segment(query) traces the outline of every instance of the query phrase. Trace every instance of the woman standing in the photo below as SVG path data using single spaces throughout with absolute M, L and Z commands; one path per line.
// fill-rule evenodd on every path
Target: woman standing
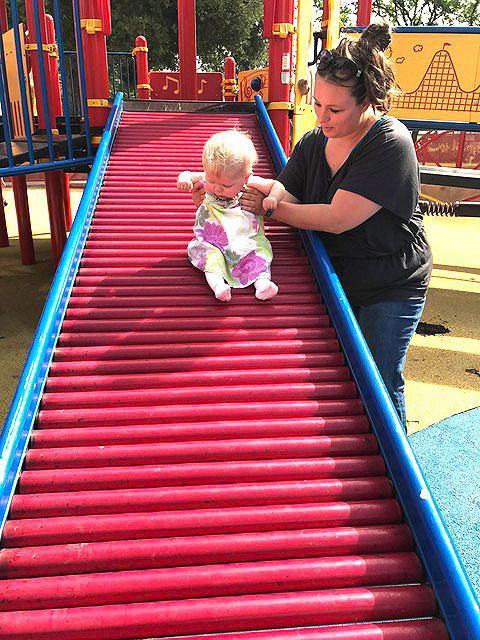
M 395 86 L 394 72 L 384 53 L 391 40 L 389 25 L 384 24 L 369 25 L 358 40 L 344 37 L 333 51 L 323 49 L 318 56 L 313 99 L 319 126 L 306 134 L 296 145 L 287 164 L 277 179 L 285 185 L 286 196 L 273 212 L 273 218 L 293 226 L 318 232 L 330 257 L 382 376 L 402 423 L 406 427 L 403 372 L 407 350 L 422 313 L 432 266 L 432 256 L 418 204 L 419 188 L 419 169 L 411 136 L 405 126 L 393 117 L 387 116 Z M 249 188 L 240 202 L 247 210 L 265 213 L 261 205 L 262 195 Z

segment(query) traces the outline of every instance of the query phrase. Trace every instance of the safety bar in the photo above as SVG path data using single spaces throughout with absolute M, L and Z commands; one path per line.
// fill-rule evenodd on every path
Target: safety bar
M 58 267 L 11 407 L 0 441 L 0 536 L 6 521 L 11 500 L 13 496 L 38 409 L 57 340 L 90 226 L 123 106 L 123 94 L 119 93 L 116 97 L 105 129 L 66 245 Z
M 348 300 L 321 240 L 314 231 L 299 231 L 316 279 L 361 396 L 373 430 L 378 438 L 380 448 L 400 502 L 415 539 L 416 545 L 433 588 L 452 640 L 478 640 L 480 636 L 480 605 L 433 497 L 410 445 L 376 365 L 359 327 Z M 261 98 L 255 95 L 258 120 L 277 171 L 281 170 L 286 163 L 287 159 Z

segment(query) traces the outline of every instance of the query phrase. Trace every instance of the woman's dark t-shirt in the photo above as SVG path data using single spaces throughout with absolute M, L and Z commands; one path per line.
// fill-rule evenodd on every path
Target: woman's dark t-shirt
M 419 182 L 419 171 L 413 143 L 406 127 L 395 118 L 385 116 L 374 125 L 354 148 L 341 168 L 332 177 L 325 155 L 325 138 L 320 128 L 310 131 L 297 143 L 287 164 L 278 177 L 287 190 L 303 204 L 330 203 L 338 188 L 358 194 L 382 206 L 379 211 L 357 227 L 339 234 L 318 231 L 351 304 L 367 304 L 388 300 L 416 298 L 424 295 L 428 285 L 432 266 L 432 255 L 418 206 Z

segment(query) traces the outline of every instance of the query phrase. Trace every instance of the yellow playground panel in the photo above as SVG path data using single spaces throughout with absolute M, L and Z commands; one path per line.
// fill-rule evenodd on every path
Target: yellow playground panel
M 480 34 L 407 32 L 393 32 L 392 42 L 385 53 L 394 68 L 400 92 L 394 99 L 391 115 L 403 119 L 475 123 L 480 122 Z M 304 120 L 303 132 L 310 130 L 316 126 L 316 118 L 312 109 Z M 295 143 L 301 135 L 299 128 L 295 137 Z
M 480 122 L 480 33 L 460 33 L 419 30 L 394 31 L 391 44 L 385 53 L 394 67 L 400 92 L 395 97 L 391 114 L 402 119 L 475 123 Z M 312 97 L 313 67 L 309 68 L 307 63 L 312 43 L 312 18 L 311 3 L 299 1 L 297 14 L 295 74 L 292 108 L 293 116 L 293 145 L 306 132 L 316 126 L 316 118 L 313 110 Z M 255 94 L 259 94 L 268 102 L 268 69 L 239 72 L 239 100 L 252 100 Z M 261 78 L 261 91 L 253 91 L 250 84 L 252 79 L 257 76 Z M 335 39 L 330 35 L 335 32 L 329 23 L 330 46 L 335 46 Z M 302 94 L 300 88 L 306 85 L 311 89 L 307 94 Z M 359 32 L 352 32 L 352 37 L 359 37 Z
M 14 134 L 14 138 L 24 138 L 26 134 L 25 129 L 25 124 L 21 102 L 21 89 L 17 66 L 17 59 L 14 36 L 14 29 L 11 29 L 3 34 L 3 45 L 4 49 L 10 101 Z M 26 95 L 30 126 L 30 133 L 34 132 L 34 125 L 32 97 L 29 84 L 25 51 L 25 32 L 24 25 L 20 22 L 19 27 L 20 48 L 21 50 L 23 68 L 26 86 Z

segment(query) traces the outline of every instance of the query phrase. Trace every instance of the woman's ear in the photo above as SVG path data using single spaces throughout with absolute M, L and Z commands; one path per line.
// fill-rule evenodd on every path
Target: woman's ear
M 371 103 L 370 102 L 368 99 L 369 98 L 365 98 L 361 104 L 362 108 L 362 113 L 363 113 L 367 110 Z

